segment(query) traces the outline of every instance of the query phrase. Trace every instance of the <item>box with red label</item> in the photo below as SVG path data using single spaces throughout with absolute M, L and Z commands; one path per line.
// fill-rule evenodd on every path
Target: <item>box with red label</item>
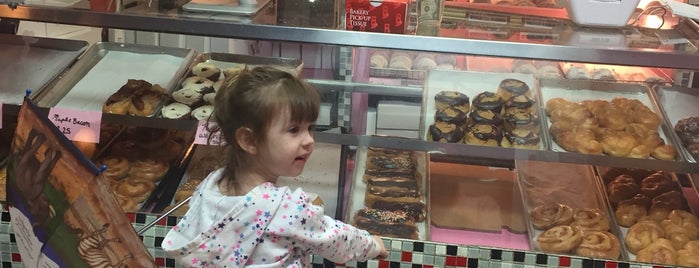
M 346 29 L 356 31 L 380 32 L 389 33 L 405 33 L 407 28 L 408 21 L 406 20 L 409 9 L 408 0 L 384 0 L 380 1 L 360 0 L 346 0 Z

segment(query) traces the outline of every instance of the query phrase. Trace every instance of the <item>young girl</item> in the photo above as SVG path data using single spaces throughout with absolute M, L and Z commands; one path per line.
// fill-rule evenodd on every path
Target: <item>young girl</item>
M 165 237 L 162 246 L 166 253 L 186 267 L 310 267 L 308 253 L 316 254 L 335 262 L 342 263 L 351 260 L 364 261 L 371 258 L 385 257 L 387 253 L 380 238 L 372 236 L 367 232 L 324 215 L 323 208 L 313 205 L 304 191 L 275 186 L 278 176 L 299 176 L 314 147 L 313 129 L 319 110 L 319 94 L 302 80 L 284 71 L 270 67 L 257 67 L 251 70 L 244 70 L 234 78 L 225 81 L 215 99 L 215 108 L 212 118 L 227 143 L 226 165 L 210 174 L 198 187 L 190 201 L 190 208 L 180 221 Z

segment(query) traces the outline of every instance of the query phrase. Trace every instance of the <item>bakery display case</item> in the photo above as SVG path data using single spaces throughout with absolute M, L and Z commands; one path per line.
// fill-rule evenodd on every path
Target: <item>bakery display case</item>
M 308 81 L 322 93 L 321 113 L 316 137 L 318 162 L 310 165 L 300 178 L 286 178 L 285 183 L 318 193 L 328 214 L 385 235 L 391 254 L 387 260 L 369 262 L 384 265 L 464 266 L 509 263 L 535 265 L 585 266 L 601 263 L 650 262 L 637 257 L 624 241 L 631 229 L 623 226 L 614 203 L 623 203 L 611 195 L 601 166 L 617 168 L 644 168 L 672 173 L 683 202 L 682 209 L 693 214 L 692 202 L 699 199 L 690 174 L 699 173 L 694 156 L 696 127 L 696 104 L 696 83 L 693 75 L 697 71 L 699 28 L 694 20 L 667 15 L 659 28 L 640 23 L 652 20 L 649 14 L 635 13 L 639 20 L 621 28 L 580 27 L 568 18 L 563 7 L 499 7 L 491 4 L 447 2 L 438 36 L 428 36 L 359 32 L 336 29 L 342 22 L 305 26 L 300 18 L 286 25 L 293 11 L 278 8 L 299 6 L 285 0 L 282 6 L 273 0 L 251 15 L 197 13 L 170 6 L 137 1 L 118 5 L 114 12 L 91 11 L 86 0 L 64 7 L 40 5 L 0 5 L 0 18 L 132 30 L 253 40 L 271 40 L 299 44 L 321 44 L 335 47 L 333 78 L 308 76 Z M 199 113 L 194 114 L 215 92 L 216 80 L 244 64 L 259 64 L 262 58 L 177 48 L 105 42 L 71 50 L 81 56 L 34 86 L 44 89 L 32 96 L 43 108 L 60 107 L 78 82 L 113 52 L 141 53 L 123 66 L 99 73 L 109 75 L 129 75 L 127 79 L 135 79 L 144 60 L 144 54 L 175 59 L 143 70 L 155 71 L 165 80 L 148 82 L 161 85 L 167 95 L 143 117 L 104 113 L 103 122 L 118 125 L 116 134 L 107 133 L 93 153 L 95 161 L 118 167 L 118 157 L 151 155 L 145 148 L 166 147 L 173 152 L 156 152 L 155 158 L 167 160 L 169 167 L 148 196 L 126 209 L 136 228 L 155 223 L 154 230 L 145 230 L 144 242 L 157 249 L 163 232 L 177 222 L 178 212 L 156 221 L 158 214 L 167 211 L 196 187 L 197 182 L 217 166 L 217 147 L 191 143 Z M 547 234 L 559 232 L 530 219 L 534 213 L 555 202 L 555 208 L 606 219 L 608 227 L 590 239 L 617 239 L 619 253 L 609 256 L 586 252 L 580 244 L 563 249 L 547 245 Z M 106 100 L 126 84 L 126 80 L 96 77 L 86 90 L 92 93 L 106 91 L 98 100 L 80 100 L 69 107 L 101 111 Z M 502 119 L 502 127 L 480 122 L 492 130 L 505 130 L 492 135 L 468 131 L 478 119 Z M 304 73 L 303 59 L 274 57 L 262 63 L 286 64 Z M 491 92 L 496 102 L 507 107 L 482 114 L 489 100 L 480 101 L 479 93 Z M 411 159 L 415 169 L 395 171 L 387 159 Z M 594 129 L 576 121 L 561 128 L 557 121 L 577 113 Z M 168 138 L 142 139 L 145 127 L 167 133 Z M 371 210 L 388 206 L 404 214 L 388 216 Z M 474 141 L 476 136 L 487 136 L 496 146 L 485 146 Z M 628 140 L 626 154 L 607 148 Z M 596 150 L 567 146 L 583 140 Z M 3 96 L 3 112 L 17 109 Z M 500 97 L 497 91 L 509 87 L 514 96 Z M 157 255 L 163 266 L 174 266 L 170 259 Z M 210 79 L 211 64 L 220 70 L 216 79 Z M 401 198 L 385 198 L 386 192 L 406 194 Z M 198 83 L 191 78 L 208 78 L 212 85 Z M 11 126 L 11 119 L 3 119 L 4 127 Z M 0 87 L 0 94 L 15 92 Z M 30 60 L 21 53 L 18 60 Z M 566 107 L 556 112 L 553 106 Z

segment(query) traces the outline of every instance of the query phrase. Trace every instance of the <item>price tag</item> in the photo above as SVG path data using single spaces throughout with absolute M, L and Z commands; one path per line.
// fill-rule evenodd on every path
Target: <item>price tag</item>
M 95 143 L 99 143 L 100 130 L 102 113 L 97 111 L 86 111 L 57 108 L 50 108 L 48 117 L 69 140 Z
M 225 144 L 222 140 L 221 132 L 210 133 L 212 132 L 208 131 L 216 126 L 214 122 L 210 122 L 206 120 L 202 120 L 198 122 L 197 132 L 196 130 L 194 143 L 201 145 L 223 145 Z

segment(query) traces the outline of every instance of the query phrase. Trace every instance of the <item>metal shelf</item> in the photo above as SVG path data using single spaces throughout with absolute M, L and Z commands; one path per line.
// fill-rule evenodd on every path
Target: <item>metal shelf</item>
M 217 20 L 198 18 L 175 10 L 161 12 L 155 7 L 150 7 L 145 3 L 141 3 L 135 7 L 116 13 L 98 12 L 82 8 L 68 8 L 37 6 L 20 6 L 13 8 L 7 5 L 0 5 L 0 18 L 7 18 L 65 24 L 182 34 L 244 39 L 269 40 L 349 46 L 385 48 L 476 55 L 594 63 L 685 69 L 695 69 L 699 54 L 691 44 L 691 49 L 681 48 L 670 51 L 658 49 L 612 48 L 583 47 L 572 44 L 557 45 L 442 37 L 390 34 L 285 26 L 262 24 L 257 22 L 247 23 L 228 20 Z M 591 29 L 584 29 L 583 32 L 589 33 Z M 86 6 L 82 1 L 77 6 Z

